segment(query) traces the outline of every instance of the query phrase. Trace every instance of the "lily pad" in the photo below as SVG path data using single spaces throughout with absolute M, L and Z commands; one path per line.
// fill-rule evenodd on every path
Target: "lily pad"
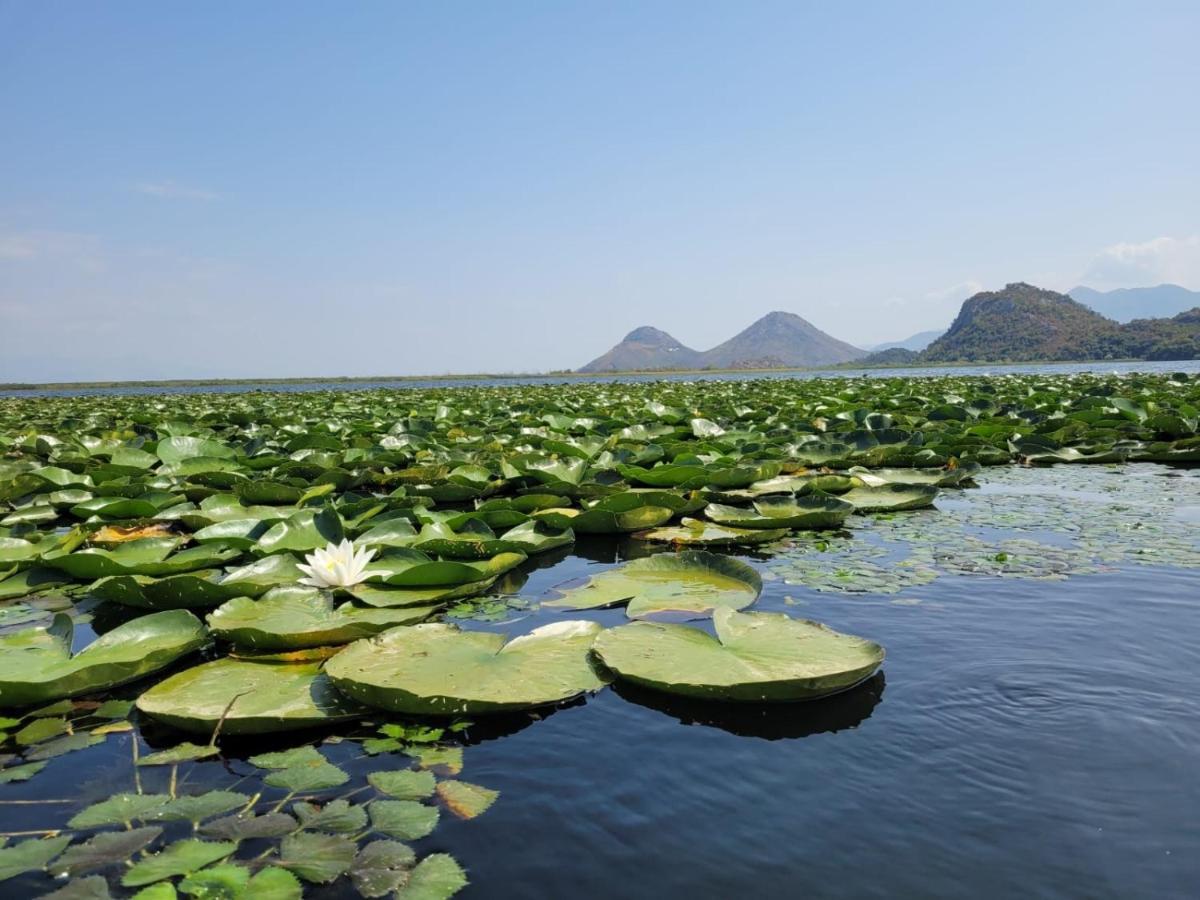
M 777 541 L 791 533 L 789 528 L 768 529 L 756 528 L 739 528 L 691 518 L 683 518 L 679 526 L 667 526 L 635 533 L 633 537 L 638 540 L 684 546 L 716 548 L 738 546 L 749 546 Z
M 850 513 L 855 512 L 855 507 L 844 499 L 845 495 L 839 497 L 815 491 L 808 494 L 789 496 L 767 496 L 753 502 L 753 511 L 720 504 L 710 504 L 705 510 L 705 515 L 716 523 L 737 528 L 794 529 L 830 529 L 839 527 Z
M 401 840 L 415 840 L 425 837 L 433 831 L 439 819 L 437 807 L 428 806 L 414 800 L 374 800 L 367 806 L 373 830 Z
M 228 602 L 208 616 L 208 624 L 215 635 L 243 649 L 274 651 L 343 644 L 374 635 L 392 627 L 414 624 L 426 618 L 438 609 L 438 605 L 380 609 L 359 607 L 351 603 L 345 603 L 335 609 L 332 597 L 318 590 L 301 586 L 287 586 L 273 589 L 257 600 L 238 598 Z
M 749 565 L 732 557 L 701 551 L 685 551 L 678 553 L 664 553 L 639 559 L 593 576 L 582 586 L 564 591 L 561 599 L 545 602 L 542 606 L 575 610 L 602 608 L 624 605 L 630 619 L 659 614 L 684 614 L 694 617 L 705 616 L 717 608 L 742 609 L 756 601 L 762 587 L 761 576 Z
M 440 560 L 416 550 L 394 548 L 386 551 L 366 566 L 366 580 L 405 588 L 426 588 L 458 586 L 497 577 L 525 561 L 525 553 L 503 552 L 489 559 L 476 561 Z
M 103 635 L 78 654 L 71 656 L 69 631 L 55 646 L 0 651 L 0 707 L 24 706 L 111 688 L 159 670 L 207 643 L 207 629 L 188 611 L 176 610 L 150 614 L 132 620 Z M 69 627 L 69 618 L 60 613 L 55 620 Z
M 318 662 L 298 663 L 262 662 L 226 658 L 203 664 L 176 674 L 151 688 L 138 698 L 137 705 L 141 712 L 185 731 L 210 735 L 224 714 L 223 734 L 257 734 L 306 728 L 354 720 L 362 714 L 363 710 L 336 691 Z
M 694 628 L 676 624 L 637 622 L 606 631 L 596 640 L 596 653 L 618 677 L 655 690 L 692 697 L 737 702 L 784 702 L 813 699 L 850 688 L 873 674 L 885 658 L 883 647 L 863 638 L 838 633 L 816 622 L 793 619 L 778 613 L 740 613 L 730 609 L 718 609 L 713 615 L 716 637 Z
M 558 703 L 598 689 L 606 683 L 590 662 L 590 647 L 602 627 L 593 622 L 569 621 L 544 626 L 508 642 L 503 635 L 481 632 L 465 632 L 450 624 L 425 624 L 395 629 L 349 646 L 328 662 L 327 673 L 341 692 L 364 704 L 399 713 L 445 715 L 497 712 Z
M 907 484 L 889 483 L 883 485 L 857 487 L 846 493 L 841 495 L 841 499 L 853 505 L 855 512 L 862 513 L 911 510 L 931 507 L 939 492 L 938 487 L 933 484 Z

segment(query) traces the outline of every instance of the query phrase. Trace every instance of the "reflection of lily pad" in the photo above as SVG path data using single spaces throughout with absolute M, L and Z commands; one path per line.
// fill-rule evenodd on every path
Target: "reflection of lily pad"
M 505 635 L 481 632 L 464 632 L 449 624 L 427 624 L 395 629 L 374 638 L 356 642 L 328 662 L 327 672 L 340 691 L 359 701 L 388 711 L 415 714 L 455 715 L 494 712 L 558 703 L 600 688 L 605 684 L 590 662 L 590 647 L 602 627 L 594 622 L 566 621 L 544 626 L 506 643 Z
M 292 663 L 261 662 L 228 658 L 208 663 L 177 673 L 138 697 L 137 706 L 141 712 L 186 731 L 209 735 L 228 708 L 221 732 L 229 734 L 256 734 L 320 726 L 358 718 L 363 711 L 335 690 L 318 662 Z
M 754 603 L 762 587 L 761 577 L 751 566 L 732 557 L 700 551 L 685 551 L 678 553 L 665 553 L 643 558 L 593 576 L 582 586 L 564 591 L 562 598 L 544 603 L 545 607 L 575 609 L 596 609 L 627 604 L 627 616 L 634 618 L 661 613 L 684 613 L 702 617 L 718 607 L 740 609 Z
M 717 638 L 687 625 L 637 622 L 606 631 L 597 640 L 595 650 L 606 666 L 621 678 L 663 692 L 719 700 L 749 702 L 779 702 L 811 699 L 844 690 L 870 676 L 884 660 L 883 648 L 871 641 L 835 632 L 820 624 L 775 613 L 741 613 L 728 609 L 718 609 L 713 615 Z

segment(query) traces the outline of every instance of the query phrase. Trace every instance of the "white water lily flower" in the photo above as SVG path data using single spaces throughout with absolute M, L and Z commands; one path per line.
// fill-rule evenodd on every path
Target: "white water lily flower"
M 299 563 L 298 568 L 307 574 L 307 578 L 301 579 L 300 583 L 319 588 L 348 587 L 361 583 L 364 579 L 366 566 L 376 553 L 375 549 L 356 548 L 351 540 L 344 540 L 339 544 L 330 543 L 323 549 L 318 549 L 306 557 L 307 565 Z

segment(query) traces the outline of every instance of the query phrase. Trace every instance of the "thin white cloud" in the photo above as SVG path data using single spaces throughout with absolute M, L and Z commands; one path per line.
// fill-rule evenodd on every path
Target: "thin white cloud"
M 970 279 L 935 290 L 926 293 L 925 299 L 936 304 L 943 304 L 949 301 L 956 304 L 983 290 L 983 285 L 978 281 Z
M 1110 288 L 1151 286 L 1163 283 L 1174 283 L 1190 288 L 1200 288 L 1200 234 L 1178 238 L 1165 236 L 1139 243 L 1118 243 L 1104 249 L 1096 256 L 1080 279 L 1082 283 L 1095 288 Z
M 0 262 L 11 262 L 15 264 L 27 264 L 39 261 L 48 261 L 58 264 L 67 263 L 93 271 L 104 267 L 104 256 L 96 235 L 74 232 L 47 230 L 26 230 L 22 231 L 0 231 Z
M 147 195 L 163 199 L 168 199 L 212 202 L 220 197 L 218 193 L 204 189 L 188 186 L 169 180 L 140 182 L 134 185 L 134 190 Z

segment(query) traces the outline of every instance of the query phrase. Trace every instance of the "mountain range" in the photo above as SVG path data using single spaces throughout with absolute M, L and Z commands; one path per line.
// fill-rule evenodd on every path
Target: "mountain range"
M 1059 361 L 1120 359 L 1192 359 L 1200 354 L 1200 306 L 1168 318 L 1143 318 L 1120 324 L 1067 295 L 1018 282 L 997 291 L 981 292 L 967 299 L 948 331 L 909 361 L 920 363 L 934 362 Z M 866 364 L 896 364 L 896 358 L 867 359 Z
M 925 363 L 1123 359 L 1188 359 L 1200 357 L 1200 294 L 1172 284 L 1104 292 L 1084 287 L 1074 288 L 1069 296 L 1016 281 L 997 291 L 979 292 L 965 301 L 949 330 L 921 332 L 901 341 L 877 345 L 868 352 L 830 336 L 800 316 L 780 311 L 769 313 L 732 338 L 705 352 L 691 349 L 664 331 L 646 325 L 635 329 L 609 351 L 581 368 L 579 372 L 652 371 L 688 369 L 754 369 L 819 367 L 858 363 L 868 366 L 899 366 Z
M 1192 291 L 1175 284 L 1161 284 L 1153 287 L 1125 288 L 1108 291 L 1100 291 L 1084 286 L 1078 286 L 1067 292 L 1069 296 L 1108 318 L 1124 324 L 1138 318 L 1169 318 L 1200 306 L 1200 292 Z
M 684 345 L 666 332 L 649 326 L 637 327 L 609 351 L 580 368 L 579 372 L 648 371 L 671 369 L 749 369 L 829 366 L 866 357 L 867 352 L 830 336 L 800 316 L 777 310 L 764 316 L 730 339 L 707 351 L 697 351 Z

